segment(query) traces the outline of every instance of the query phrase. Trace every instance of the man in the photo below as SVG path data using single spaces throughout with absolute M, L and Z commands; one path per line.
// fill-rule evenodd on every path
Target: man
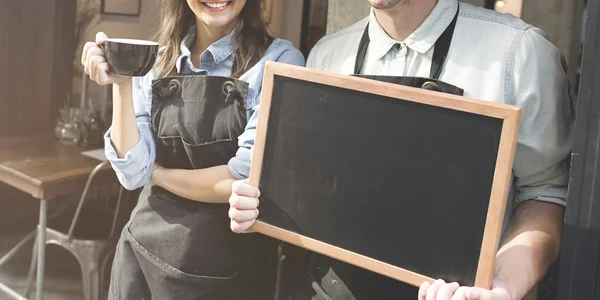
M 492 290 L 464 287 L 440 279 L 432 284 L 424 283 L 418 291 L 418 300 L 458 300 L 462 299 L 501 300 L 521 300 L 543 276 L 559 254 L 567 189 L 569 162 L 573 131 L 573 111 L 569 97 L 564 60 L 558 49 L 547 40 L 542 31 L 527 24 L 517 18 L 452 0 L 368 0 L 372 7 L 369 17 L 345 29 L 321 39 L 309 55 L 307 67 L 345 74 L 380 75 L 430 77 L 464 90 L 464 96 L 494 102 L 515 105 L 523 107 L 521 124 L 513 169 L 514 178 L 509 195 L 503 237 L 497 257 Z M 309 279 L 300 278 L 295 299 L 400 299 L 400 295 L 393 295 L 395 283 L 388 279 L 312 253 L 312 261 L 305 263 Z M 245 232 L 254 222 L 257 216 L 259 191 L 242 180 L 234 184 L 230 204 L 231 227 L 234 232 Z M 444 50 L 443 40 L 448 41 L 450 35 L 451 45 Z M 441 63 L 442 68 L 433 68 Z

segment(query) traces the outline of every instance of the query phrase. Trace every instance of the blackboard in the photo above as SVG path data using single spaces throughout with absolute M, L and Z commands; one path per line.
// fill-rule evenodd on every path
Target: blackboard
M 259 221 L 252 228 L 264 234 L 417 286 L 424 282 L 439 278 L 471 286 L 489 288 L 505 209 L 520 117 L 520 108 L 370 80 L 270 62 L 266 67 L 258 126 L 250 178 L 250 183 L 261 189 Z

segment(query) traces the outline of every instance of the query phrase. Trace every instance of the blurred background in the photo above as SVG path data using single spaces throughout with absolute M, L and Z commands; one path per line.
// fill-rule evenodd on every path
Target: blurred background
M 81 50 L 85 41 L 94 41 L 96 32 L 103 31 L 110 37 L 150 39 L 157 26 L 161 8 L 158 0 L 0 0 L 0 163 L 0 237 L 0 255 L 4 255 L 41 221 L 40 210 L 47 215 L 48 222 L 68 229 L 76 217 L 78 204 L 83 203 L 76 233 L 109 236 L 112 228 L 118 234 L 135 202 L 136 193 L 123 193 L 121 202 L 118 183 L 102 163 L 100 136 L 111 123 L 111 86 L 101 87 L 82 76 Z M 265 17 L 274 36 L 290 40 L 307 56 L 313 45 L 325 34 L 334 32 L 367 16 L 368 5 L 366 0 L 261 0 L 263 5 Z M 543 29 L 563 53 L 568 64 L 572 95 L 576 98 L 580 78 L 587 0 L 464 0 L 473 4 L 511 14 Z M 84 299 L 85 282 L 92 280 L 74 256 L 63 248 L 51 246 L 47 248 L 45 299 Z M 23 240 L 22 248 L 7 259 L 0 258 L 0 282 L 20 292 L 26 290 L 33 238 Z M 556 270 L 553 270 L 531 299 L 556 299 Z M 95 167 L 100 167 L 98 177 L 91 181 L 89 190 L 84 191 L 85 185 Z M 101 223 L 106 228 L 105 232 L 95 232 Z M 101 281 L 99 290 L 105 290 L 107 281 Z M 99 210 L 106 214 L 106 218 L 100 218 Z M 108 278 L 109 270 L 101 277 Z M 0 299 L 4 299 L 0 285 Z M 68 238 L 63 246 L 73 241 Z M 39 199 L 51 199 L 47 203 Z M 110 266 L 110 253 L 107 259 Z

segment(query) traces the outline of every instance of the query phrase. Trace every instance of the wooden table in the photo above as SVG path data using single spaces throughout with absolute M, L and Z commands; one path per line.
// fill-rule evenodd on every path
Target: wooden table
M 39 223 L 37 229 L 38 246 L 36 299 L 43 299 L 43 292 L 45 257 L 45 239 L 47 216 L 47 203 L 49 199 L 75 192 L 84 185 L 92 171 L 100 162 L 79 153 L 84 150 L 79 147 L 64 145 L 49 135 L 33 135 L 24 137 L 10 138 L 0 138 L 0 181 L 29 194 L 40 201 Z M 94 180 L 99 183 L 115 181 L 115 174 L 108 165 L 98 173 Z M 0 266 L 9 259 L 30 240 L 35 236 L 35 232 L 26 237 L 0 259 Z M 20 295 L 0 282 L 0 290 L 18 299 L 26 299 Z

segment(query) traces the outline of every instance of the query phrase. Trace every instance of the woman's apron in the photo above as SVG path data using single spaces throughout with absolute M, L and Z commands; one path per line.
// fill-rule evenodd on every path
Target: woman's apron
M 246 276 L 253 271 L 248 265 L 251 253 L 250 236 L 232 233 L 228 213 L 229 204 L 214 204 L 198 202 L 180 197 L 158 186 L 152 186 L 147 196 L 141 199 L 125 232 L 124 248 L 117 251 L 124 253 L 120 263 L 128 264 L 139 263 L 139 270 L 131 275 L 114 273 L 118 277 L 123 277 L 122 282 L 115 282 L 115 290 L 124 298 L 138 296 L 140 291 L 127 291 L 128 287 L 137 288 L 144 286 L 154 299 L 254 299 L 251 290 L 254 276 Z M 235 156 L 238 146 L 237 138 L 244 132 L 247 121 L 245 102 L 248 91 L 248 83 L 229 77 L 206 76 L 195 74 L 163 78 L 153 81 L 152 92 L 151 125 L 156 143 L 156 162 L 168 169 L 200 169 L 227 164 L 230 159 Z M 129 256 L 125 252 L 128 242 L 133 250 Z
M 298 287 L 293 294 L 292 300 L 304 300 L 308 299 L 317 300 L 352 300 L 357 299 L 361 300 L 376 299 L 417 299 L 417 289 L 395 280 L 343 262 L 311 252 L 308 252 L 303 272 L 302 272 Z M 448 53 L 459 13 L 457 9 L 455 17 L 436 42 L 432 59 L 429 78 L 418 77 L 359 75 L 363 66 L 370 41 L 369 36 L 369 24 L 365 29 L 359 45 L 354 68 L 354 76 L 446 93 L 462 96 L 464 91 L 460 88 L 439 80 L 442 68 Z

